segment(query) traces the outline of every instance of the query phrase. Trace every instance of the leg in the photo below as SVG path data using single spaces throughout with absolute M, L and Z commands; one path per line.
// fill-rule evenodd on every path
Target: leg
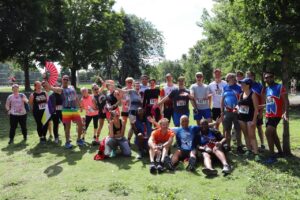
M 224 165 L 228 165 L 224 152 L 219 149 L 220 148 L 214 147 L 213 152 L 216 156 L 221 162 L 223 165 L 224 167 Z
M 70 134 L 71 122 L 67 122 L 63 123 L 65 124 L 65 132 L 66 142 L 69 142 L 70 140 Z
M 231 134 L 232 122 L 233 118 L 232 120 L 232 115 L 233 113 L 226 112 L 224 113 L 223 128 L 223 134 L 226 139 L 226 143 L 228 147 L 231 147 Z
M 19 121 L 21 128 L 24 140 L 28 139 L 27 138 L 27 124 L 26 126 L 27 118 L 27 114 L 26 114 L 22 116 L 19 116 Z
M 117 143 L 115 139 L 113 138 L 108 137 L 105 142 L 105 150 L 104 154 L 107 156 L 110 156 L 111 152 L 116 149 L 117 145 Z
M 56 113 L 52 115 L 53 127 L 53 131 L 55 139 L 58 139 L 59 135 L 58 134 L 59 120 L 58 113 L 57 115 Z
M 179 163 L 179 158 L 180 158 L 182 154 L 181 150 L 177 149 L 179 150 L 176 150 L 172 157 L 172 164 L 173 166 L 177 165 L 178 161 Z
M 204 152 L 202 153 L 204 160 L 204 164 L 205 168 L 209 169 L 213 169 L 212 166 L 211 157 L 209 153 Z
M 258 154 L 258 147 L 256 138 L 255 129 L 255 127 L 256 129 L 255 124 L 251 124 L 251 122 L 247 122 L 247 127 L 248 137 L 251 148 L 255 154 Z
M 10 141 L 13 141 L 15 136 L 15 132 L 18 124 L 17 117 L 18 116 L 10 115 L 10 130 L 9 135 Z
M 233 122 L 236 135 L 237 146 L 240 147 L 242 146 L 242 142 L 241 129 L 238 119 L 238 115 L 236 113 L 232 113 L 234 114 L 233 117 Z
M 273 154 L 274 154 L 274 139 L 273 135 L 274 135 L 276 130 L 275 127 L 273 127 L 268 125 L 265 132 L 269 148 L 270 153 Z
M 274 142 L 276 147 L 278 151 L 278 153 L 282 153 L 283 152 L 281 147 L 280 140 L 278 136 L 276 128 L 275 129 L 273 137 Z
M 246 146 L 248 150 L 251 150 L 251 146 L 249 141 L 248 132 L 247 126 L 246 122 L 242 121 L 239 120 L 240 127 L 244 135 Z
M 93 115 L 93 119 L 94 133 L 94 138 L 98 137 L 97 136 L 96 133 L 97 135 L 98 123 L 98 115 L 94 116 Z
M 104 124 L 104 119 L 103 118 L 99 118 L 99 126 L 97 130 L 97 138 L 99 138 L 100 134 Z
M 131 155 L 131 151 L 130 147 L 128 143 L 128 141 L 124 136 L 122 140 L 118 140 L 118 145 L 119 145 L 123 155 L 126 156 L 130 157 Z
M 85 116 L 85 135 L 87 131 L 90 123 L 92 119 L 92 117 L 90 116 Z M 83 135 L 83 137 L 84 137 L 84 136 Z
M 76 123 L 78 128 L 77 131 L 77 140 L 80 140 L 81 139 L 82 131 L 83 130 L 82 127 L 82 121 L 80 120 L 76 122 L 74 123 Z
M 264 137 L 263 132 L 262 125 L 258 125 L 260 126 L 257 126 L 258 135 L 259 135 L 261 147 L 262 146 L 264 145 Z
M 49 135 L 49 139 L 53 137 L 53 131 L 52 133 L 53 128 L 53 125 L 51 124 L 53 124 L 51 120 L 48 122 L 48 129 Z

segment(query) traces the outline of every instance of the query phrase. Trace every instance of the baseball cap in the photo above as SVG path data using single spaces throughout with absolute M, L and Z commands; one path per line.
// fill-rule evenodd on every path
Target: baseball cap
M 248 78 L 245 78 L 243 79 L 237 82 L 241 83 L 244 83 L 251 86 L 253 82 L 252 79 Z

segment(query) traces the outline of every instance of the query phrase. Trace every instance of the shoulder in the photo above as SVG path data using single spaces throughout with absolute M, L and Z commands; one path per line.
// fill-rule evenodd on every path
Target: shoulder
M 214 81 L 208 84 L 210 85 L 207 86 L 212 87 L 216 85 L 216 82 Z

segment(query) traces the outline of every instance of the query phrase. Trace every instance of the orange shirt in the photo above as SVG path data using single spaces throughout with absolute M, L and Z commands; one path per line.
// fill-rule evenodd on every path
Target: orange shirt
M 82 97 L 81 102 L 81 107 L 86 111 L 86 115 L 89 116 L 93 116 L 98 115 L 98 110 L 94 110 L 93 107 L 93 96 L 89 95 L 86 97 Z
M 155 144 L 159 144 L 167 142 L 171 137 L 174 137 L 174 132 L 172 130 L 168 130 L 167 133 L 164 134 L 162 133 L 160 128 L 152 132 L 153 141 Z

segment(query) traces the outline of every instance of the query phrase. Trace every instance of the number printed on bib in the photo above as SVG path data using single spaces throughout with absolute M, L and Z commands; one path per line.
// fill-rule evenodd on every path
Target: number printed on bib
M 204 105 L 207 104 L 207 100 L 203 99 L 198 99 L 197 98 L 196 103 L 200 105 Z
M 178 100 L 176 103 L 177 107 L 184 106 L 186 105 L 186 101 L 184 100 Z
M 62 105 L 57 105 L 56 108 L 56 110 L 62 110 Z
M 150 99 L 150 105 L 153 105 L 157 103 L 158 101 L 158 99 Z
M 42 103 L 38 105 L 39 109 L 40 110 L 44 110 L 46 107 L 46 103 Z
M 249 106 L 244 105 L 240 105 L 242 106 L 239 106 L 239 113 L 244 114 L 249 114 Z

